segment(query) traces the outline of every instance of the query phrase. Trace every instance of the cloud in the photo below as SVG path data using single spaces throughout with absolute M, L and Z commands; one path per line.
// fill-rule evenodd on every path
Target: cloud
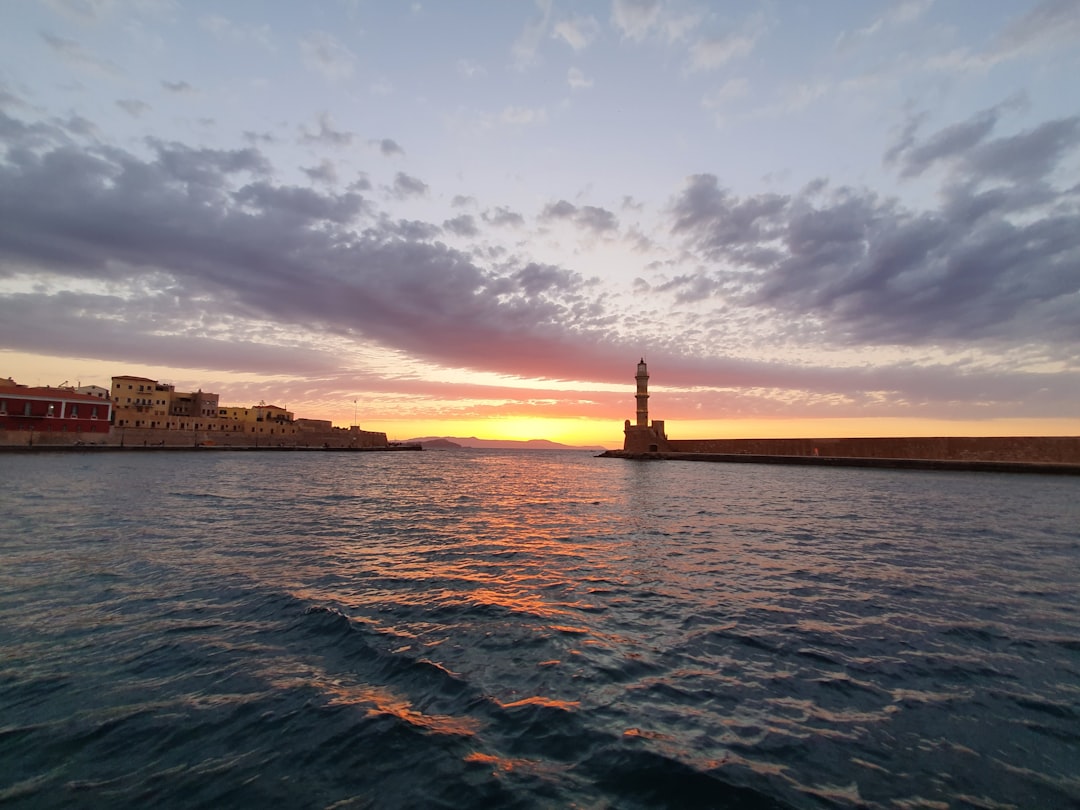
M 116 105 L 133 117 L 137 118 L 140 117 L 145 113 L 151 111 L 151 106 L 144 102 L 138 100 L 126 99 L 116 100 Z
M 540 15 L 527 21 L 521 33 L 512 46 L 512 53 L 515 67 L 519 69 L 527 68 L 536 62 L 538 49 L 551 23 L 552 9 L 552 0 L 536 0 L 536 5 Z
M 122 74 L 121 69 L 114 62 L 99 57 L 89 52 L 77 41 L 57 36 L 48 32 L 40 32 L 40 36 L 49 47 L 67 61 L 76 67 L 89 70 L 102 75 L 113 76 L 118 76 Z
M 62 132 L 55 131 L 53 147 L 36 152 L 14 147 L 0 161 L 0 210 L 11 213 L 0 220 L 0 265 L 8 274 L 31 273 L 42 283 L 35 304 L 57 310 L 74 302 L 47 291 L 58 286 L 117 285 L 131 291 L 133 300 L 147 294 L 171 301 L 192 301 L 226 319 L 254 319 L 346 337 L 357 336 L 430 360 L 520 374 L 550 373 L 551 358 L 576 354 L 564 364 L 571 373 L 590 352 L 568 351 L 579 337 L 599 328 L 604 316 L 587 293 L 588 283 L 572 272 L 510 259 L 497 268 L 483 269 L 464 254 L 430 240 L 440 229 L 428 223 L 393 220 L 375 211 L 358 195 L 278 184 L 271 180 L 266 159 L 254 149 L 228 151 L 193 148 L 152 140 L 146 159 L 116 146 L 85 151 L 66 146 Z M 124 311 L 99 300 L 72 312 L 80 327 L 92 331 L 101 319 L 124 319 Z M 129 325 L 124 339 L 134 346 L 147 334 L 177 333 L 185 319 L 180 315 L 157 326 Z M 413 195 L 427 186 L 400 173 L 395 187 Z M 28 304 L 14 293 L 0 296 L 4 312 Z M 234 327 L 223 329 L 221 340 L 230 341 Z M 170 360 L 183 351 L 180 343 L 170 352 Z M 5 319 L 5 338 L 14 331 Z
M 934 0 L 902 0 L 902 2 L 895 2 L 880 15 L 867 25 L 859 29 L 841 32 L 836 41 L 836 47 L 839 52 L 849 50 L 856 45 L 900 26 L 911 24 L 919 19 L 932 7 Z
M 300 48 L 304 64 L 311 70 L 320 74 L 329 81 L 336 81 L 350 78 L 354 73 L 356 58 L 352 51 L 331 34 L 321 31 L 314 31 L 300 41 Z
M 692 176 L 672 207 L 673 228 L 713 269 L 669 280 L 665 288 L 685 301 L 704 295 L 798 319 L 812 319 L 820 325 L 822 338 L 843 345 L 993 345 L 1010 342 L 1038 344 L 1063 356 L 1075 356 L 1080 345 L 1080 277 L 1073 271 L 1080 261 L 1080 231 L 1074 227 L 1080 208 L 1075 193 L 1054 191 L 1036 181 L 1053 167 L 1049 160 L 1028 161 L 1030 155 L 1076 143 L 1076 123 L 1050 122 L 1020 136 L 990 141 L 968 138 L 958 140 L 980 142 L 968 164 L 972 172 L 998 171 L 1017 183 L 986 190 L 959 178 L 944 188 L 944 203 L 939 211 L 915 212 L 868 192 L 842 188 L 830 191 L 820 184 L 794 196 L 764 195 L 736 198 L 723 190 L 713 175 Z
M 973 181 L 998 179 L 1016 182 L 1037 182 L 1048 176 L 1064 157 L 1080 144 L 1080 116 L 1048 121 L 1029 131 L 991 140 L 990 136 L 999 122 L 1003 110 L 1019 102 L 1011 101 L 990 109 L 978 112 L 969 119 L 943 128 L 920 142 L 916 138 L 919 121 L 915 118 L 903 131 L 895 144 L 886 153 L 885 160 L 888 165 L 898 165 L 902 177 L 916 177 L 938 164 L 944 164 L 954 172 Z
M 690 71 L 709 71 L 718 69 L 734 59 L 747 56 L 754 48 L 756 41 L 756 37 L 746 34 L 731 34 L 722 36 L 715 36 L 703 38 L 692 45 L 690 51 Z
M 592 79 L 588 79 L 580 69 L 576 68 L 569 68 L 567 75 L 567 81 L 570 87 L 575 90 L 588 88 L 592 87 L 594 83 Z
M 485 222 L 500 227 L 522 227 L 525 223 L 523 216 L 519 213 L 515 212 L 504 206 L 498 206 L 494 208 L 484 212 L 482 216 Z
M 995 109 L 979 113 L 967 121 L 952 125 L 941 130 L 919 145 L 914 144 L 915 124 L 904 131 L 901 141 L 889 149 L 886 154 L 886 163 L 901 163 L 901 177 L 912 177 L 920 175 L 938 161 L 946 160 L 965 153 L 988 136 L 998 121 L 998 113 Z
M 404 150 L 392 139 L 385 138 L 380 140 L 370 141 L 370 144 L 377 147 L 382 155 L 387 157 L 405 154 Z
M 161 82 L 161 86 L 166 90 L 172 93 L 181 94 L 189 94 L 195 92 L 193 87 L 188 82 L 184 81 L 171 82 L 164 80 Z
M 1080 37 L 1080 0 L 1042 0 L 1024 16 L 1012 22 L 1004 29 L 991 50 L 992 57 L 1004 58 L 1025 53 L 1045 51 L 1058 46 L 1075 43 Z
M 567 220 L 582 228 L 597 234 L 618 230 L 618 219 L 612 212 L 602 208 L 593 206 L 586 206 L 578 207 L 565 200 L 560 200 L 546 205 L 540 215 L 541 221 Z
M 481 65 L 471 60 L 465 59 L 461 59 L 456 63 L 457 71 L 460 75 L 470 79 L 476 77 L 485 75 L 487 70 Z
M 313 134 L 301 125 L 301 141 L 305 143 L 314 143 L 337 147 L 346 147 L 351 145 L 355 137 L 354 133 L 348 131 L 335 129 L 333 124 L 328 114 L 324 113 L 319 116 L 319 131 Z
M 425 196 L 428 192 L 429 188 L 427 184 L 417 178 L 408 175 L 402 172 L 398 172 L 395 177 L 394 183 L 392 191 L 396 198 L 401 199 Z
M 275 337 L 272 330 L 253 336 L 251 326 L 222 316 L 214 300 L 174 296 L 164 292 L 131 290 L 123 296 L 62 291 L 49 294 L 17 293 L 0 297 L 0 344 L 8 349 L 36 354 L 87 357 L 127 364 L 135 363 L 176 368 L 213 369 L 221 372 L 308 376 L 340 371 L 341 360 L 322 347 L 309 344 L 296 346 Z
M 323 159 L 317 167 L 303 168 L 301 169 L 312 181 L 329 185 L 333 185 L 337 183 L 338 177 L 334 164 L 329 160 Z
M 462 237 L 471 237 L 476 236 L 479 232 L 473 216 L 467 214 L 463 214 L 451 219 L 449 219 L 443 222 L 443 228 L 448 231 Z
M 600 27 L 598 21 L 593 17 L 574 16 L 560 21 L 553 26 L 553 37 L 560 39 L 570 46 L 574 51 L 580 51 L 584 49 L 597 37 Z
M 625 38 L 639 41 L 645 38 L 649 31 L 659 23 L 662 6 L 662 0 L 614 0 L 612 7 L 612 22 Z

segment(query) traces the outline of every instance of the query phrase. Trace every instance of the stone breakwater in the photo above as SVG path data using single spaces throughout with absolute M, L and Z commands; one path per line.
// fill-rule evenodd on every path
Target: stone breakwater
M 392 447 L 385 433 L 357 429 L 331 428 L 327 430 L 306 430 L 275 426 L 275 434 L 235 432 L 221 429 L 210 430 L 133 428 L 112 427 L 108 433 L 89 433 L 13 430 L 0 430 L 0 448 L 121 447 L 125 448 L 148 447 L 180 448 L 209 447 L 245 449 L 266 449 L 271 448 L 294 449 L 380 449 Z
M 886 467 L 892 468 L 1080 474 L 1080 437 L 891 437 L 887 438 L 795 439 L 733 439 L 667 440 L 654 452 L 609 451 L 602 456 L 619 458 L 684 460 L 738 463 L 762 463 L 835 466 Z

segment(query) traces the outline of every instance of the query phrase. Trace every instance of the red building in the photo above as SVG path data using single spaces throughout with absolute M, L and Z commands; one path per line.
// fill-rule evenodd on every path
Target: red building
M 82 394 L 64 388 L 33 387 L 0 384 L 0 430 L 21 430 L 43 432 L 94 433 L 108 433 L 110 429 L 111 413 L 111 402 L 92 395 Z

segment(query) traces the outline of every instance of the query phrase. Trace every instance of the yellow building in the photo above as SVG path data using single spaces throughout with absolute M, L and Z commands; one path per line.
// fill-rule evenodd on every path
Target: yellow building
M 174 386 L 143 377 L 122 375 L 112 377 L 110 393 L 113 404 L 114 424 L 119 427 L 166 428 L 171 408 Z
M 217 409 L 218 418 L 223 422 L 221 429 L 231 432 L 242 432 L 264 438 L 279 438 L 283 436 L 291 436 L 297 433 L 294 414 L 278 406 L 261 403 L 251 407 L 233 406 L 224 406 Z

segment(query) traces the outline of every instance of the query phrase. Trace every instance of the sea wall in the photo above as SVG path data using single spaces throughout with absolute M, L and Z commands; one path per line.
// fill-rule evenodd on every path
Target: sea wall
M 1080 436 L 1068 437 L 912 437 L 769 439 L 694 439 L 686 440 L 668 439 L 660 451 L 673 453 L 775 456 L 813 456 L 843 458 L 922 459 L 956 461 L 978 461 L 1080 464 Z
M 319 447 L 369 449 L 389 446 L 385 433 L 353 429 L 335 428 L 328 430 L 300 430 L 264 435 L 216 430 L 125 428 L 113 427 L 108 433 L 46 432 L 18 430 L 14 431 L 0 431 L 0 447 L 57 447 L 79 445 L 146 447 Z

